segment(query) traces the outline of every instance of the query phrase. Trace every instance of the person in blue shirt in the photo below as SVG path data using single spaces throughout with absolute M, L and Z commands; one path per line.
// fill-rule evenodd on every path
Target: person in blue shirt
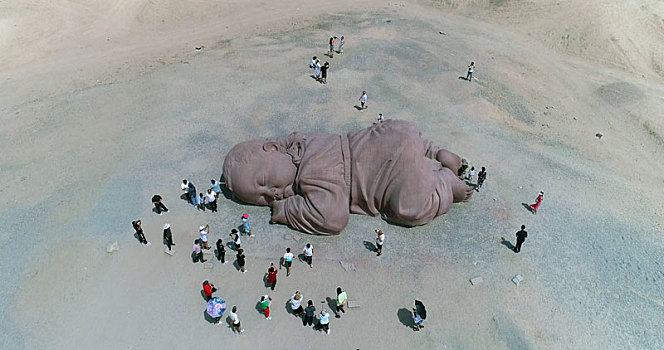
M 425 328 L 424 327 L 422 324 L 424 320 L 423 319 L 417 311 L 417 309 L 413 308 L 413 313 L 414 327 L 413 327 L 415 331 L 419 331 L 421 328 Z
M 329 316 L 330 316 L 327 310 L 323 309 L 318 316 L 319 320 L 318 329 L 327 333 L 325 334 L 329 334 L 330 331 L 329 326 Z
M 213 179 L 212 181 L 211 179 L 211 188 L 217 195 L 217 200 L 219 196 L 219 193 L 221 193 L 220 182 Z
M 243 214 L 242 218 L 241 220 L 243 225 L 243 229 L 244 233 L 250 236 L 252 235 L 251 230 L 249 225 L 248 214 Z
M 198 198 L 195 186 L 194 185 L 191 181 L 189 181 L 188 186 L 188 190 L 187 190 L 191 199 L 193 205 L 196 207 L 198 206 Z

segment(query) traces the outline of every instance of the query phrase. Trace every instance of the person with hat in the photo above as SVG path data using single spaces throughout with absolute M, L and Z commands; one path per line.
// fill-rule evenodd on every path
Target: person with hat
M 534 215 L 535 214 L 536 214 L 538 209 L 540 206 L 543 200 L 544 191 L 540 191 L 535 203 L 531 205 L 530 204 L 530 208 Z
M 385 237 L 385 235 L 381 230 L 377 229 L 375 231 L 377 235 L 376 239 L 377 255 L 378 256 L 382 255 L 382 248 L 384 243 Z
M 199 231 L 201 239 L 201 245 L 203 249 L 209 250 L 210 248 L 208 243 L 208 239 L 209 225 L 205 225 L 207 226 L 201 226 L 199 227 Z
M 272 299 L 267 295 L 262 295 L 260 301 L 259 301 L 261 309 L 262 309 L 265 314 L 266 319 L 269 320 L 271 319 L 270 314 L 270 307 Z
M 167 246 L 169 251 L 171 251 L 171 246 L 174 246 L 172 234 L 170 227 L 171 226 L 167 223 L 162 227 L 164 228 L 163 233 L 163 238 L 164 242 Z
M 294 295 L 291 297 L 290 301 L 291 309 L 296 317 L 300 317 L 304 311 L 302 306 L 301 304 L 303 299 L 303 295 L 298 291 L 296 291 Z
M 249 218 L 248 214 L 243 214 L 242 217 L 241 221 L 242 223 L 244 233 L 250 236 L 252 235 L 249 223 Z
M 140 243 L 147 245 L 150 245 L 146 238 L 142 229 L 142 227 L 141 220 L 135 220 L 137 221 L 132 221 L 132 225 L 136 232 L 135 232 L 138 239 Z
M 162 197 L 159 195 L 157 194 L 152 197 L 152 202 L 154 205 L 157 211 L 158 216 L 159 215 L 162 215 L 162 211 L 164 212 L 168 212 L 168 210 L 162 202 Z
M 329 325 L 330 319 L 329 321 L 329 316 L 330 316 L 326 309 L 323 309 L 318 316 L 319 320 L 318 326 L 317 328 L 322 331 L 323 331 L 327 334 L 331 333 L 330 332 Z

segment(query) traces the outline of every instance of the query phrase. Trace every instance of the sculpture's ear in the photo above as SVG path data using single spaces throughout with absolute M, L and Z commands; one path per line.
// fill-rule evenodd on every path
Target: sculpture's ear
M 268 141 L 263 144 L 263 150 L 267 152 L 280 151 L 280 147 L 279 143 L 272 141 Z

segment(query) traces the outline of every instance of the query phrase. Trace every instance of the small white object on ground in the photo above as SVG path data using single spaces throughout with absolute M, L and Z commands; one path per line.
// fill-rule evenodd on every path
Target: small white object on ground
M 470 279 L 470 281 L 471 285 L 477 285 L 483 283 L 483 278 L 481 277 L 477 277 Z
M 512 280 L 513 283 L 518 286 L 519 284 L 523 279 L 523 277 L 519 274 L 517 274 Z
M 361 306 L 361 303 L 359 301 L 355 300 L 349 300 L 347 303 L 348 307 L 351 308 L 357 308 Z
M 108 253 L 112 253 L 119 250 L 119 245 L 118 241 L 115 241 L 107 246 L 107 251 Z
M 169 250 L 167 246 L 164 251 L 167 254 L 171 256 L 173 256 L 175 254 L 175 250 L 173 249 Z

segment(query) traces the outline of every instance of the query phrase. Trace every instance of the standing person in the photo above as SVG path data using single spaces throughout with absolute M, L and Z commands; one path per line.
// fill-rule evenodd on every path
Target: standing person
M 329 57 L 332 58 L 333 58 L 334 50 L 334 39 L 337 37 L 330 37 L 329 42 Z
M 162 211 L 164 212 L 168 212 L 168 210 L 162 202 L 162 197 L 159 195 L 157 194 L 152 197 L 152 202 L 154 205 L 157 211 L 158 215 L 162 215 Z
M 135 220 L 137 221 L 132 221 L 132 225 L 136 232 L 135 232 L 140 243 L 147 245 L 150 245 L 150 242 L 147 241 L 145 237 L 144 233 L 142 229 L 142 225 L 141 220 Z
M 320 82 L 321 76 L 321 67 L 320 60 L 317 59 L 315 65 L 314 69 L 316 80 Z
M 226 254 L 225 248 L 221 239 L 218 239 L 216 242 L 217 254 L 218 259 L 222 264 L 226 264 L 228 262 L 226 261 L 225 260 L 225 252 Z
M 330 316 L 327 310 L 323 309 L 318 316 L 319 320 L 318 329 L 325 332 L 326 334 L 330 334 L 329 323 L 329 316 Z
M 413 312 L 414 330 L 417 331 L 425 327 L 422 324 L 424 320 L 418 312 L 416 308 L 413 308 L 412 310 Z
M 193 247 L 194 258 L 194 262 L 200 261 L 202 263 L 206 262 L 206 260 L 204 260 L 204 257 L 202 252 L 200 243 L 198 239 L 197 238 L 194 242 Z
M 337 300 L 336 305 L 335 318 L 339 318 L 341 317 L 339 313 L 340 310 L 342 313 L 346 313 L 345 312 L 344 308 L 347 301 L 347 296 L 346 292 L 341 289 L 341 287 L 337 287 Z
M 218 199 L 221 192 L 221 184 L 220 182 L 213 179 L 211 181 L 211 187 L 212 191 L 214 191 L 216 195 L 217 200 Z
M 515 253 L 519 253 L 521 248 L 522 243 L 524 242 L 527 236 L 527 231 L 525 231 L 525 225 L 521 225 L 521 230 L 516 233 L 516 244 L 513 250 Z
M 268 321 L 269 320 L 271 319 L 270 314 L 270 307 L 272 299 L 267 295 L 262 295 L 260 301 L 260 306 L 264 313 L 265 313 L 265 317 Z
M 208 301 L 212 298 L 212 294 L 217 290 L 214 286 L 213 284 L 209 283 L 208 279 L 203 282 L 203 290 L 206 300 L 207 301 Z
M 471 166 L 470 170 L 468 171 L 466 179 L 470 182 L 472 183 L 473 179 L 475 175 L 475 170 L 474 166 Z
M 201 239 L 202 248 L 207 250 L 211 249 L 208 243 L 208 239 L 209 225 L 205 225 L 207 226 L 201 226 L 199 227 L 199 231 Z
M 480 172 L 478 173 L 478 177 L 476 191 L 479 192 L 479 190 L 482 186 L 484 182 L 486 179 L 486 171 L 485 167 L 482 167 Z
M 193 205 L 196 207 L 199 205 L 198 200 L 196 188 L 194 184 L 190 181 L 188 183 L 188 190 L 189 196 Z
M 379 112 L 378 117 L 377 119 L 378 123 L 382 123 L 384 122 L 384 118 L 382 113 L 380 113 Z
M 385 237 L 384 233 L 380 230 L 376 229 L 375 231 L 377 235 L 376 240 L 377 252 L 377 256 L 383 255 L 382 254 L 382 247 L 384 243 Z
M 199 193 L 198 205 L 198 209 L 204 211 L 205 211 L 205 196 L 203 193 Z
M 235 250 L 237 251 L 241 249 L 241 240 L 239 232 L 235 229 L 232 229 L 230 234 L 229 235 L 233 241 L 235 246 Z
M 308 242 L 304 248 L 303 249 L 305 263 L 306 261 L 312 269 L 313 266 L 313 255 L 314 251 L 313 246 L 309 243 Z
M 308 300 L 307 305 L 307 306 L 304 310 L 303 326 L 312 326 L 315 313 L 316 309 L 314 305 L 312 300 Z
M 241 326 L 240 320 L 237 314 L 237 306 L 233 306 L 231 312 L 230 311 L 230 316 L 232 324 L 232 329 L 235 334 L 236 330 L 238 333 L 237 332 L 238 335 L 243 333 L 244 331 Z
M 296 317 L 300 317 L 302 314 L 304 310 L 301 304 L 301 303 L 303 299 L 303 295 L 298 291 L 297 290 L 293 296 L 292 296 L 290 301 L 291 309 Z
M 537 213 L 537 211 L 541 204 L 543 200 L 543 198 L 544 192 L 540 191 L 535 203 L 531 205 L 530 206 L 531 211 L 535 214 Z
M 278 273 L 277 269 L 274 265 L 274 263 L 271 263 L 271 266 L 268 268 L 267 273 L 267 281 L 266 279 L 267 285 L 272 289 L 270 290 L 275 291 L 277 280 L 277 273 Z
M 475 67 L 474 60 L 473 63 L 472 61 L 468 67 L 468 69 L 466 79 L 467 80 L 470 82 L 472 81 L 472 79 Z
M 317 56 L 313 56 L 313 57 L 310 63 L 309 68 L 315 68 L 317 59 Z
M 212 189 L 208 189 L 206 194 L 205 195 L 208 202 L 212 211 L 213 212 L 217 212 L 217 195 Z
M 163 239 L 168 248 L 169 251 L 171 251 L 171 247 L 175 245 L 173 242 L 172 232 L 168 223 L 167 222 L 164 226 L 163 235 Z
M 330 67 L 329 62 L 326 61 L 324 65 L 321 68 L 321 83 L 323 84 L 327 84 L 327 71 L 329 68 Z
M 337 52 L 342 55 L 343 55 L 343 48 L 345 40 L 344 36 L 341 36 L 339 41 L 338 50 Z
M 287 249 L 286 247 L 286 252 L 283 257 L 284 265 L 286 267 L 287 271 L 287 277 L 288 275 L 289 277 L 292 264 L 293 257 L 294 257 L 293 253 L 291 253 L 291 249 L 288 247 Z
M 244 274 L 245 274 L 247 270 L 245 268 L 245 255 L 243 249 L 238 249 L 236 256 L 238 266 L 242 272 Z
M 361 96 L 359 100 L 361 103 L 361 110 L 359 111 L 362 111 L 368 107 L 366 106 L 367 100 L 367 95 L 366 91 L 363 91 Z
M 188 180 L 185 179 L 182 181 L 181 188 L 185 195 L 186 200 L 189 202 L 190 200 L 190 194 L 188 190 Z
M 248 214 L 243 214 L 241 219 L 243 227 L 244 233 L 251 237 L 252 235 L 252 234 L 249 223 L 249 218 Z

